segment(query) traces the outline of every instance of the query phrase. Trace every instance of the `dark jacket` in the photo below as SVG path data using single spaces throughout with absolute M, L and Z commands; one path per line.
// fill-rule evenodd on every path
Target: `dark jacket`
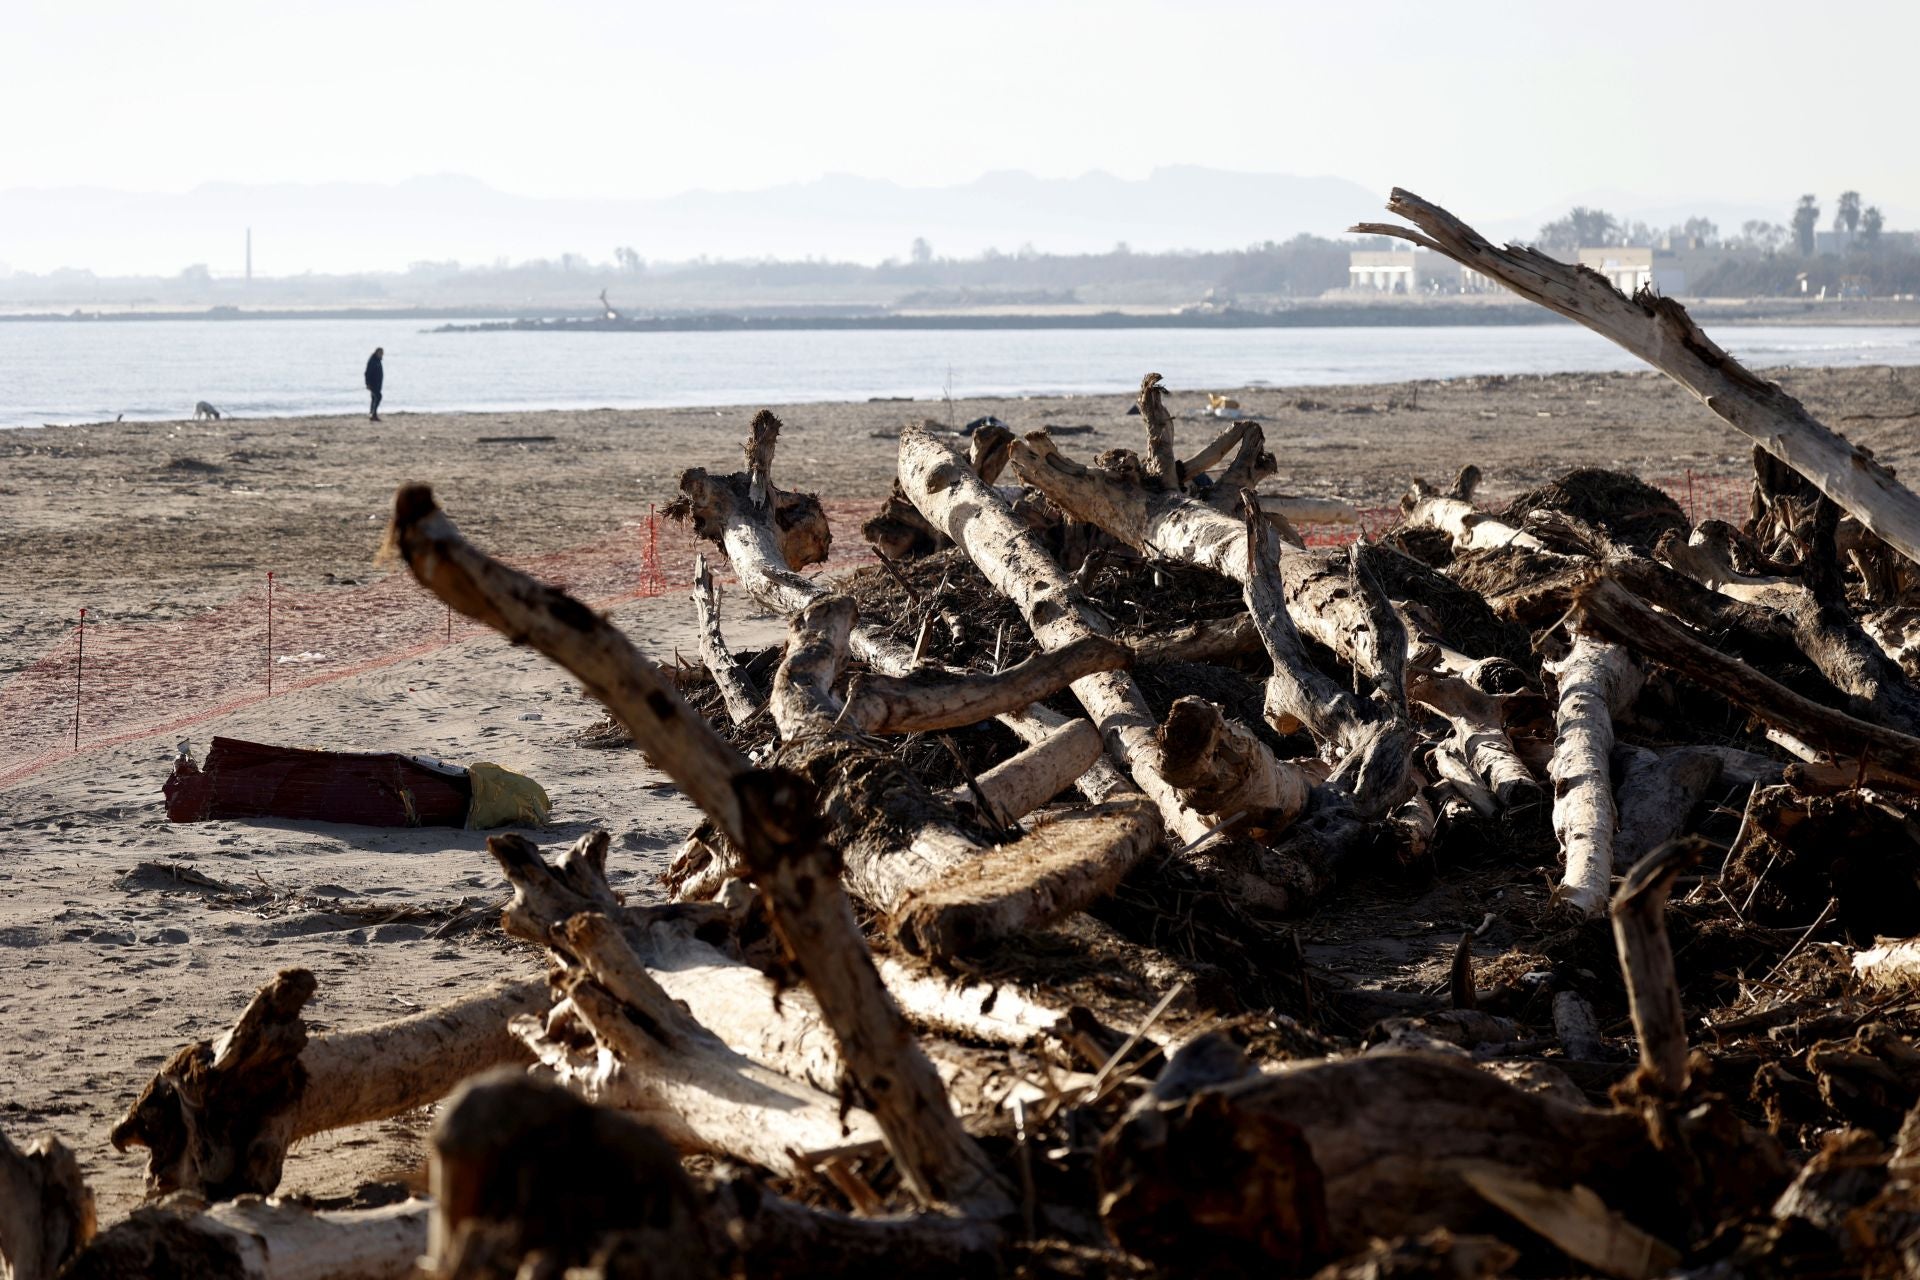
M 365 369 L 365 386 L 371 391 L 378 391 L 382 389 L 384 377 L 383 365 L 381 356 L 377 354 L 370 357 Z

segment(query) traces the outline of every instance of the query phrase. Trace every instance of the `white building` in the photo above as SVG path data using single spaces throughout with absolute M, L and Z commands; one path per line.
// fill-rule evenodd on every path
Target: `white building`
M 1455 294 L 1466 292 L 1487 292 L 1495 287 L 1490 280 L 1476 272 L 1466 270 L 1443 255 L 1422 249 L 1351 251 L 1348 288 L 1356 291 L 1406 295 Z
M 1605 277 L 1624 294 L 1630 296 L 1644 287 L 1668 296 L 1685 294 L 1687 274 L 1671 261 L 1673 254 L 1647 247 L 1627 246 L 1598 247 L 1577 250 L 1577 264 L 1591 269 Z

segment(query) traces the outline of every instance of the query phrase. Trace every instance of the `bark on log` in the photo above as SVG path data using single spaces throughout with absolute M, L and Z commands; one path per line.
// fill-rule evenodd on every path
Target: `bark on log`
M 843 705 L 832 689 L 848 661 L 850 632 L 857 609 L 852 600 L 844 595 L 827 595 L 809 603 L 791 618 L 786 651 L 773 680 L 769 709 L 783 739 L 790 741 L 806 734 L 832 734 Z
M 416 1275 L 415 1264 L 427 1245 L 431 1206 L 421 1198 L 369 1210 L 315 1211 L 291 1202 L 247 1196 L 236 1201 L 206 1206 L 188 1197 L 145 1208 L 101 1234 L 61 1272 L 63 1280 L 126 1280 L 130 1277 L 193 1277 L 197 1280 L 405 1280 Z
M 700 630 L 700 649 L 703 662 L 719 688 L 730 717 L 735 724 L 744 724 L 756 716 L 766 702 L 734 657 L 727 645 L 719 623 L 719 590 L 704 555 L 697 555 L 691 593 Z
M 1360 233 L 1393 235 L 1434 250 L 1508 287 L 1521 296 L 1579 322 L 1630 351 L 1698 396 L 1713 413 L 1799 472 L 1860 523 L 1912 559 L 1920 559 L 1920 499 L 1868 453 L 1828 429 L 1776 385 L 1756 377 L 1712 342 L 1678 303 L 1645 290 L 1629 300 L 1596 272 L 1564 264 L 1534 249 L 1497 249 L 1446 211 L 1396 187 L 1387 208 L 1419 226 L 1418 234 L 1400 226 L 1365 224 L 1352 229 Z
M 1071 810 L 1037 827 L 1014 843 L 987 850 L 908 896 L 893 917 L 892 931 L 911 952 L 929 956 L 959 956 L 1040 927 L 1108 897 L 1128 872 L 1161 843 L 1162 827 L 1158 812 L 1145 797 L 1132 796 L 1097 807 Z
M 1463 1179 L 1465 1171 L 1490 1163 L 1517 1175 L 1552 1184 L 1621 1180 L 1646 1148 L 1645 1131 L 1637 1115 L 1575 1107 L 1515 1088 L 1463 1060 L 1422 1053 L 1383 1053 L 1350 1059 L 1324 1061 L 1202 1090 L 1165 1119 L 1173 1142 L 1181 1138 L 1186 1115 L 1205 1119 L 1192 1127 L 1196 1140 L 1181 1163 L 1187 1182 L 1169 1190 L 1200 1205 L 1231 1188 L 1244 1159 L 1230 1145 L 1239 1133 L 1294 1131 L 1306 1140 L 1306 1161 L 1276 1148 L 1301 1180 L 1317 1175 L 1324 1187 L 1331 1246 L 1336 1253 L 1356 1250 L 1375 1236 L 1417 1235 L 1433 1228 L 1466 1229 L 1483 1213 L 1479 1198 Z M 1102 1166 L 1125 1150 L 1132 1136 L 1124 1124 L 1103 1141 Z
M 94 1236 L 96 1225 L 94 1197 L 72 1152 L 56 1138 L 44 1135 L 21 1149 L 0 1132 L 0 1258 L 5 1261 L 11 1280 L 52 1280 L 63 1264 Z
M 870 1108 L 907 1183 L 928 1203 L 949 1203 L 977 1216 L 998 1217 L 1014 1207 L 1008 1192 L 979 1148 L 961 1127 L 934 1070 L 882 982 L 828 854 L 817 843 L 803 850 L 747 849 L 750 866 L 762 888 L 773 924 L 798 966 L 839 1043 L 850 1081 Z
M 1642 680 L 1623 647 L 1602 643 L 1584 631 L 1575 630 L 1572 648 L 1560 662 L 1549 665 L 1560 685 L 1555 717 L 1557 738 L 1549 773 L 1554 785 L 1553 825 L 1566 864 L 1557 897 L 1585 917 L 1599 916 L 1607 908 L 1613 869 L 1617 816 L 1612 783 L 1613 716 L 1631 702 Z
M 1279 761 L 1259 738 L 1239 724 L 1228 721 L 1214 703 L 1188 695 L 1175 701 L 1159 731 L 1159 744 L 1166 762 L 1166 779 L 1180 789 L 1184 800 L 1202 813 L 1238 820 L 1236 825 L 1280 829 L 1292 823 L 1308 803 L 1309 785 L 1299 769 Z
M 1611 908 L 1614 935 L 1628 989 L 1630 1011 L 1640 1048 L 1641 1082 L 1672 1099 L 1684 1094 L 1688 1081 L 1686 1021 L 1665 920 L 1666 902 L 1675 877 L 1698 857 L 1698 845 L 1675 843 L 1631 869 Z
M 1580 627 L 1616 641 L 1703 684 L 1768 724 L 1825 751 L 1856 758 L 1867 755 L 1906 776 L 1920 777 L 1920 738 L 1869 724 L 1795 694 L 1764 675 L 1706 645 L 1614 583 L 1598 577 L 1580 587 L 1572 609 Z
M 184 1189 L 211 1199 L 272 1192 L 278 1184 L 288 1148 L 302 1137 L 358 1123 L 388 1118 L 442 1098 L 464 1077 L 495 1065 L 527 1061 L 527 1053 L 508 1031 L 509 1018 L 549 1007 L 544 980 L 509 980 L 433 1010 L 363 1029 L 309 1038 L 300 1012 L 318 985 L 310 971 L 289 968 L 261 988 L 233 1028 L 215 1041 L 200 1041 L 181 1049 L 155 1075 L 110 1134 L 116 1149 L 143 1146 L 149 1153 L 146 1179 L 149 1195 Z
M 1578 1061 L 1603 1061 L 1606 1057 L 1605 1046 L 1592 1005 L 1575 990 L 1563 990 L 1555 993 L 1552 1005 L 1552 1016 L 1556 1037 L 1560 1040 L 1567 1058 Z

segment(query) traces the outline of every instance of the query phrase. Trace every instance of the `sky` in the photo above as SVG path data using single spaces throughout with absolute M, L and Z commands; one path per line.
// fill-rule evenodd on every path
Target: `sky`
M 923 186 L 965 182 L 994 169 L 1065 178 L 1096 169 L 1131 178 L 1169 164 L 1349 178 L 1381 191 L 1400 184 L 1484 219 L 1531 214 L 1594 193 L 1657 206 L 1705 197 L 1787 206 L 1793 193 L 1861 189 L 1871 204 L 1920 209 L 1920 175 L 1906 138 L 1920 5 L 1857 0 L 1839 9 L 1776 2 L 1452 3 L 1128 2 L 774 3 L 583 0 L 271 4 L 216 0 L 9 0 L 0 57 L 0 119 L 9 120 L 0 185 L 181 192 L 203 183 L 385 181 L 457 173 L 524 196 L 643 198 L 697 189 L 744 191 L 841 172 Z

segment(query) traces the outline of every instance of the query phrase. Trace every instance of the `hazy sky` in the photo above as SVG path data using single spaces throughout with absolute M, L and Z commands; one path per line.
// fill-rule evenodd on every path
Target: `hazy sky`
M 526 195 L 651 196 L 694 188 L 741 189 L 842 171 L 924 185 L 964 181 L 993 168 L 1064 177 L 1097 168 L 1132 177 L 1167 163 L 1348 177 L 1382 190 L 1397 183 L 1483 216 L 1520 214 L 1590 191 L 1781 202 L 1781 192 L 1863 190 L 1870 202 L 1920 208 L 1920 174 L 1911 143 L 1920 5 L 1853 0 L 1842 6 L 1772 3 L 1397 3 L 995 3 L 632 3 L 628 0 L 275 4 L 209 0 L 8 0 L 0 62 L 0 118 L 9 121 L 0 187 L 83 185 L 178 192 L 205 181 L 387 180 L 456 172 Z

